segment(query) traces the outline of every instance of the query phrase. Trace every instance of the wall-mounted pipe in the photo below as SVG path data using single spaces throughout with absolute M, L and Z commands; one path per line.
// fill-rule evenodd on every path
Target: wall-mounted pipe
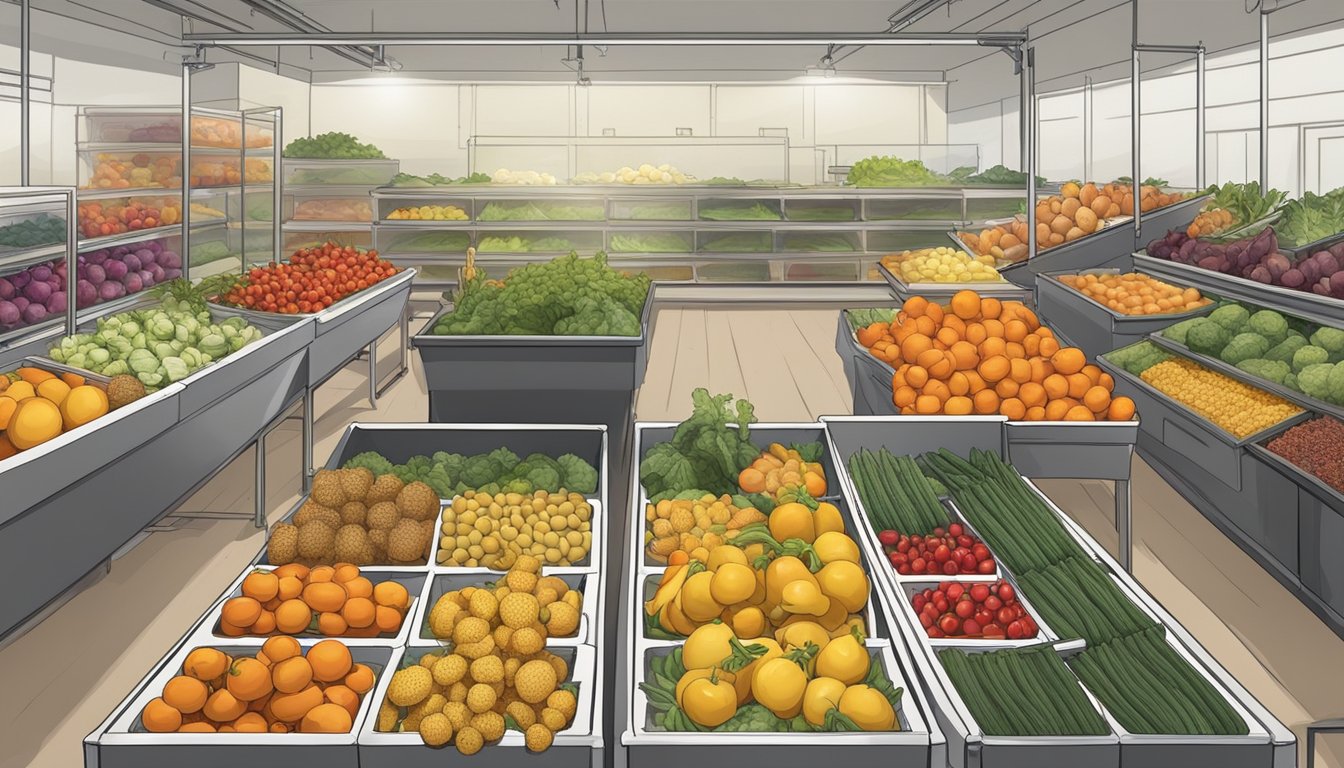
M 1260 136 L 1259 179 L 1262 191 L 1269 189 L 1269 130 L 1270 126 L 1269 85 L 1269 12 L 1261 10 L 1260 19 L 1260 63 L 1259 78 Z
M 30 0 L 20 0 L 20 121 L 20 184 L 28 187 L 31 183 L 31 64 L 31 15 Z

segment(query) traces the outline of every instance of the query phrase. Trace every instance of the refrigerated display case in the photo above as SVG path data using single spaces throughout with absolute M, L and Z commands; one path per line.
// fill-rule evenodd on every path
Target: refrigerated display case
M 284 176 L 281 215 L 283 221 L 281 251 L 286 252 L 331 240 L 364 248 L 374 247 L 373 223 L 377 218 L 370 192 L 380 186 L 390 183 L 399 170 L 399 161 L 383 159 L 358 159 L 350 160 L 285 158 L 283 162 Z

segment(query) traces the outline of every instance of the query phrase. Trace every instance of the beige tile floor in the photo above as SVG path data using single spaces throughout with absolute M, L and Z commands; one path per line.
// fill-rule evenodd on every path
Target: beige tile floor
M 113 563 L 109 575 L 76 596 L 27 634 L 0 651 L 0 767 L 70 768 L 82 764 L 81 742 L 241 571 L 263 543 L 263 534 L 244 519 L 188 519 L 169 531 L 154 533 Z M 1302 738 L 1306 722 L 1344 714 L 1344 643 L 1141 462 L 1135 459 L 1133 489 L 1135 572 L 1141 582 L 1255 695 Z M 833 346 L 836 309 L 729 309 L 688 306 L 658 310 L 645 384 L 637 399 L 638 419 L 675 421 L 689 414 L 689 391 L 698 385 L 749 397 L 761 421 L 800 421 L 851 410 L 848 388 Z M 318 393 L 316 456 L 319 463 L 329 455 L 345 426 L 352 421 L 417 422 L 426 419 L 426 391 L 417 356 L 411 355 L 412 371 L 370 409 L 363 363 L 351 365 Z M 1110 486 L 1101 482 L 1045 481 L 1042 488 L 1108 547 L 1115 548 Z M 298 422 L 280 426 L 267 442 L 268 503 L 273 521 L 297 501 L 300 454 Z M 252 507 L 252 455 L 247 452 L 182 505 L 182 510 L 247 513 Z M 1344 739 L 1322 741 L 1317 766 L 1344 766 Z M 391 372 L 397 343 L 391 336 L 380 344 L 380 374 Z

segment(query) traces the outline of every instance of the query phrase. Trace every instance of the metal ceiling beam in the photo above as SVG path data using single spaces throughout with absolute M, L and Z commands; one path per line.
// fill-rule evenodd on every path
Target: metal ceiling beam
M 567 46 L 590 45 L 628 46 L 765 46 L 825 45 L 845 46 L 927 46 L 944 45 L 1013 48 L 1025 44 L 1027 38 L 1024 33 L 980 33 L 976 34 L 934 33 L 899 35 L 864 33 L 651 33 L 639 34 L 605 33 L 578 34 L 562 33 L 475 34 L 469 33 L 452 34 L 408 32 L 372 32 L 366 33 L 279 34 L 275 33 L 197 33 L 183 35 L 184 43 L 203 46 L 255 45 L 272 47 L 301 46 L 325 47 L 358 45 L 369 46 L 527 46 L 544 45 Z

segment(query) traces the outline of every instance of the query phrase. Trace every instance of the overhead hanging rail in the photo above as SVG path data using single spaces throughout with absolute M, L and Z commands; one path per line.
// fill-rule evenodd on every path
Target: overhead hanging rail
M 275 47 L 363 45 L 374 46 L 410 45 L 455 46 L 613 45 L 687 45 L 691 46 L 750 45 L 785 46 L 791 45 L 880 46 L 904 46 L 957 45 L 1014 48 L 1026 45 L 1027 34 L 1014 32 L 962 34 L 954 33 L 923 33 L 916 35 L 893 35 L 885 33 L 639 33 L 521 33 L 515 34 L 388 32 L 300 34 L 265 32 L 261 33 L 190 33 L 183 35 L 184 43 L 209 47 L 247 45 Z

